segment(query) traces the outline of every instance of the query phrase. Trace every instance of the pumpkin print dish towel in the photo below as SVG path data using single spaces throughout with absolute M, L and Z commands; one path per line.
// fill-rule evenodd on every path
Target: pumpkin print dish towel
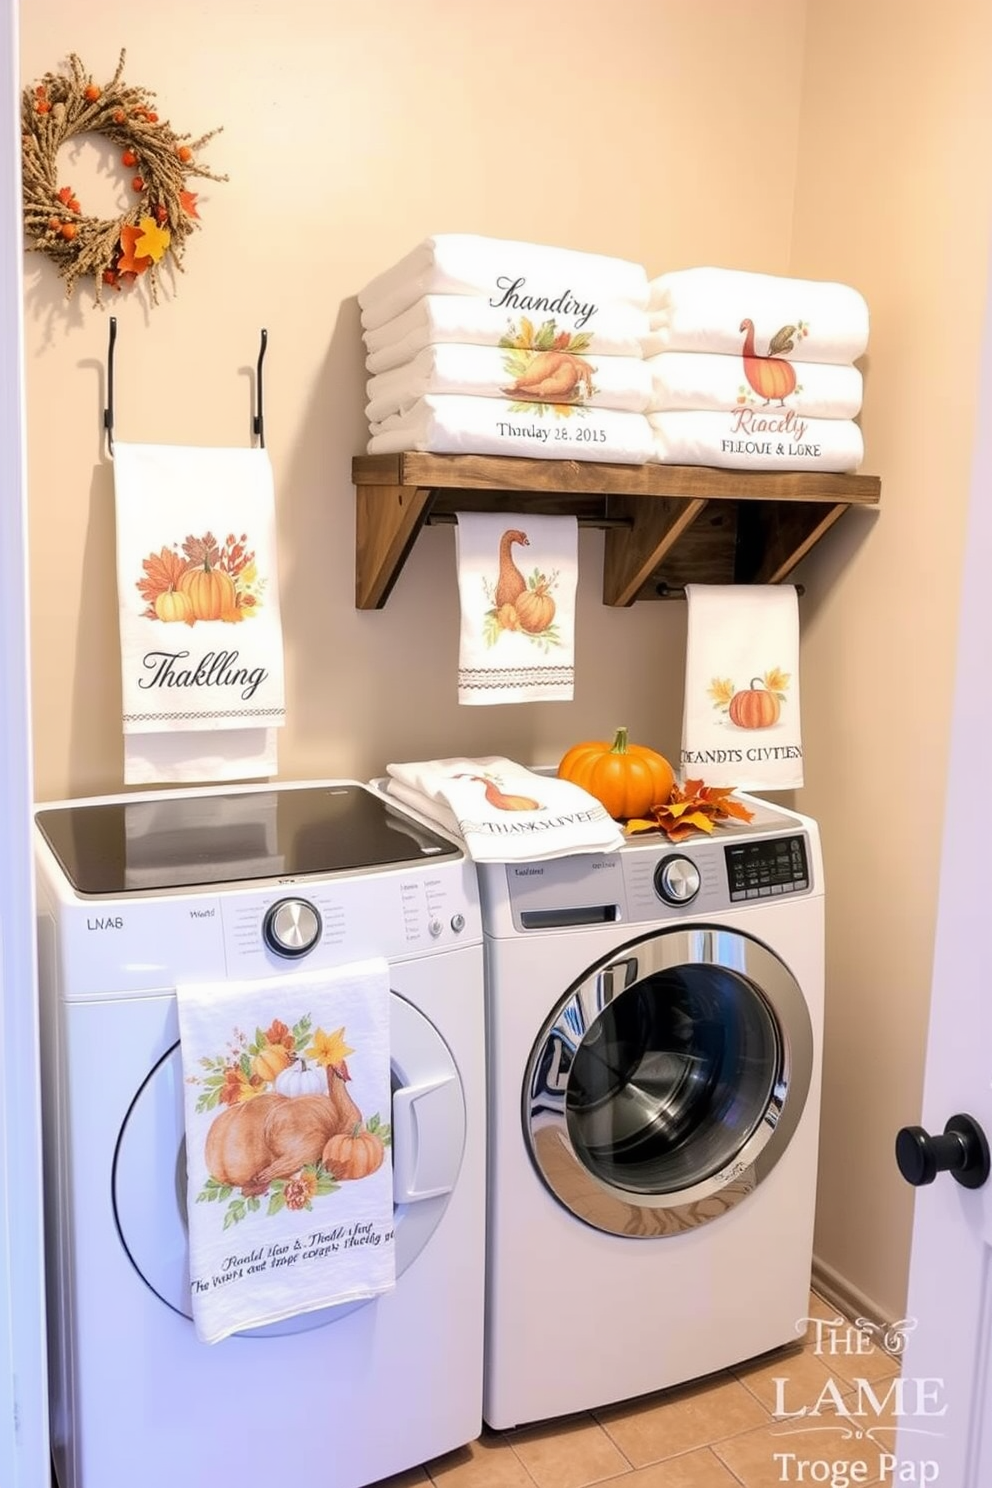
M 277 774 L 275 732 L 284 722 L 283 654 L 275 544 L 275 517 L 272 472 L 265 450 L 118 444 L 114 462 L 126 784 L 255 778 Z
M 788 789 L 803 786 L 803 752 L 801 736 L 799 681 L 799 625 L 797 591 L 790 585 L 687 585 L 688 627 L 681 764 L 683 777 L 704 778 L 709 785 L 746 789 Z
M 456 532 L 457 569 L 461 614 L 458 678 L 458 702 L 472 705 L 572 700 L 574 687 L 574 625 L 577 572 L 577 518 L 498 512 L 458 514 Z
M 177 989 L 184 1087 L 191 1306 L 198 1339 L 212 1344 L 236 1332 L 391 1291 L 395 1284 L 391 1147 L 388 962 L 377 958 L 327 971 L 251 982 L 183 986 Z M 161 1182 L 173 1183 L 172 1170 L 161 1172 Z

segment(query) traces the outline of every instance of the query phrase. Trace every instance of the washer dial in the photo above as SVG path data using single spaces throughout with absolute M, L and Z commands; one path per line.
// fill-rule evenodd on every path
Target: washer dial
M 298 958 L 308 953 L 320 937 L 322 926 L 321 918 L 316 908 L 306 900 L 290 897 L 278 901 L 269 907 L 263 920 L 262 933 L 265 943 L 275 954 L 289 958 Z
M 699 892 L 701 880 L 698 869 L 690 859 L 681 855 L 671 855 L 662 860 L 656 869 L 654 880 L 656 891 L 663 901 L 671 905 L 687 905 Z

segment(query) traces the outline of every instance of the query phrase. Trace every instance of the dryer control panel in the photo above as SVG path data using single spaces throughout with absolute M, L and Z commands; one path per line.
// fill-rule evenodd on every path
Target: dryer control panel
M 511 865 L 483 865 L 480 875 L 484 917 L 496 912 L 496 896 L 507 893 L 514 931 L 527 932 L 598 926 L 614 923 L 651 923 L 679 917 L 711 914 L 746 902 L 812 893 L 812 859 L 805 830 L 798 828 L 785 834 L 726 840 L 693 839 L 677 844 L 653 837 L 647 841 L 634 841 L 614 854 L 592 854 Z

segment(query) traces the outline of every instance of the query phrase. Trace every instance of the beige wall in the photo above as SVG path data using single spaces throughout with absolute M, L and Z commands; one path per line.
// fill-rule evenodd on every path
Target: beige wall
M 98 79 L 112 72 L 121 43 L 128 44 L 127 79 L 153 88 L 176 129 L 196 133 L 224 124 L 206 157 L 230 182 L 201 191 L 203 231 L 192 240 L 175 293 L 150 314 L 139 299 L 118 298 L 117 437 L 152 442 L 237 444 L 249 439 L 250 371 L 266 326 L 266 434 L 276 476 L 290 718 L 279 751 L 283 778 L 377 773 L 388 760 L 463 751 L 552 760 L 571 742 L 628 723 L 633 736 L 674 754 L 679 746 L 685 613 L 677 604 L 601 607 L 602 534 L 581 533 L 576 698 L 570 705 L 460 709 L 455 704 L 457 609 L 451 528 L 426 529 L 382 613 L 353 610 L 354 504 L 349 460 L 364 447 L 362 355 L 355 292 L 429 232 L 459 230 L 557 243 L 639 259 L 653 272 L 705 262 L 851 281 L 867 294 L 873 319 L 865 414 L 867 469 L 884 477 L 881 516 L 846 518 L 805 566 L 803 674 L 809 786 L 794 801 L 823 820 L 830 885 L 829 1010 L 819 1249 L 826 1262 L 893 1314 L 903 1307 L 910 1204 L 889 1157 L 895 1126 L 918 1115 L 959 569 L 989 211 L 989 104 L 983 69 L 992 25 L 980 0 L 941 10 L 889 0 L 709 0 L 576 0 L 565 10 L 513 0 L 289 0 L 262 6 L 177 0 L 163 11 L 106 0 L 81 25 L 70 0 L 33 0 L 21 17 L 24 83 L 59 65 L 62 45 L 77 46 Z M 101 452 L 107 317 L 81 292 L 68 307 L 48 262 L 28 258 L 26 270 L 36 781 L 41 798 L 119 789 L 122 778 L 111 468 Z M 85 151 L 65 177 L 99 209 L 116 212 L 113 163 Z
M 959 580 L 976 405 L 976 385 L 989 244 L 992 144 L 992 10 L 981 0 L 936 9 L 919 0 L 810 0 L 791 271 L 855 282 L 870 302 L 872 321 L 865 396 L 866 469 L 882 477 L 882 503 L 878 518 L 850 514 L 805 566 L 803 700 L 810 765 L 801 805 L 823 821 L 828 892 L 828 1000 L 817 1254 L 892 1316 L 903 1314 L 913 1197 L 896 1172 L 892 1146 L 898 1126 L 919 1121 L 953 675 Z
M 380 772 L 389 760 L 462 752 L 556 759 L 569 743 L 628 724 L 634 737 L 677 749 L 685 614 L 663 603 L 615 613 L 600 605 L 603 533 L 581 533 L 577 697 L 571 705 L 460 709 L 456 703 L 457 615 L 452 528 L 431 528 L 422 536 L 384 612 L 355 612 L 353 455 L 364 450 L 363 358 L 355 292 L 430 232 L 459 230 L 557 243 L 638 259 L 655 271 L 704 258 L 784 271 L 788 255 L 798 130 L 803 11 L 788 0 L 710 6 L 704 27 L 692 2 L 580 0 L 565 11 L 520 0 L 343 0 L 255 5 L 187 0 L 139 11 L 122 0 L 106 0 L 80 24 L 70 0 L 31 0 L 21 19 L 24 82 L 59 65 L 63 38 L 72 38 L 98 79 L 112 73 L 122 41 L 128 42 L 127 79 L 153 88 L 176 129 L 196 133 L 224 124 L 205 156 L 230 182 L 202 189 L 202 230 L 190 243 L 175 298 L 152 311 L 120 295 L 111 307 L 118 316 L 116 430 L 120 440 L 217 444 L 245 442 L 249 435 L 250 381 L 261 325 L 269 329 L 265 393 L 266 435 L 278 486 L 280 559 L 289 697 L 279 768 L 286 778 Z M 42 797 L 117 789 L 122 777 L 111 466 L 101 455 L 101 415 L 108 318 L 80 294 L 67 309 L 50 264 L 29 258 L 27 296 L 37 788 Z M 750 148 L 768 111 L 753 78 L 775 79 L 776 152 Z M 93 163 L 72 167 L 69 184 L 90 192 Z

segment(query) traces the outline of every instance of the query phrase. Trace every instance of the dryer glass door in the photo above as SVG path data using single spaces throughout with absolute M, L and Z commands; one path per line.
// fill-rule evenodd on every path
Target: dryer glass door
M 394 991 L 390 1003 L 390 1042 L 392 1073 L 392 1155 L 397 1279 L 410 1266 L 430 1240 L 447 1207 L 461 1168 L 466 1130 L 465 1106 L 460 1077 L 447 1044 L 424 1014 Z M 113 1164 L 113 1200 L 118 1231 L 130 1259 L 146 1284 L 171 1308 L 191 1318 L 186 1209 L 187 1201 L 182 1057 L 177 1042 L 149 1073 L 133 1099 L 120 1134 Z M 304 1331 L 336 1321 L 370 1302 L 357 1302 L 303 1315 L 237 1335 L 261 1337 Z M 172 1133 L 176 1177 L 172 1185 L 158 1182 L 155 1156 L 162 1150 L 162 1131 Z
M 785 1150 L 804 1107 L 812 1076 L 812 1026 L 801 990 L 784 964 L 763 945 L 735 932 L 703 927 L 657 933 L 627 945 L 594 967 L 565 997 L 541 1032 L 527 1071 L 525 1123 L 531 1152 L 539 1173 L 560 1202 L 589 1223 L 610 1232 L 648 1236 L 676 1233 L 713 1220 L 754 1189 Z

